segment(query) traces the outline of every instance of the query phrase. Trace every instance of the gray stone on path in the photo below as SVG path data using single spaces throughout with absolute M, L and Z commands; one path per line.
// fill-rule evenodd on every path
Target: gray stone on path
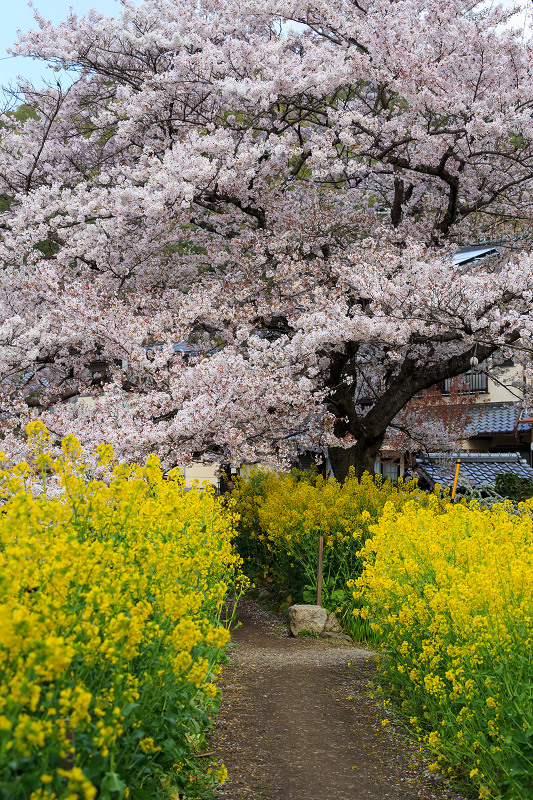
M 343 633 L 343 630 L 338 620 L 338 619 L 334 613 L 330 613 L 327 618 L 324 628 L 325 631 L 329 631 L 337 633 Z
M 328 614 L 327 610 L 320 606 L 299 604 L 289 607 L 288 613 L 290 629 L 293 636 L 296 636 L 302 632 L 306 632 L 314 634 L 320 634 L 324 630 Z

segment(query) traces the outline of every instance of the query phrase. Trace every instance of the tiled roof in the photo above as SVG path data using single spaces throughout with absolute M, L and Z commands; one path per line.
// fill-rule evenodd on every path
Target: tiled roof
M 457 458 L 460 457 L 459 485 L 468 481 L 469 486 L 475 487 L 485 484 L 494 485 L 496 476 L 501 473 L 510 472 L 533 480 L 533 469 L 522 457 L 520 453 L 478 453 L 462 452 L 454 455 L 449 453 L 432 453 L 424 454 L 415 460 L 414 471 L 427 478 L 432 487 L 436 482 L 445 487 L 453 485 Z
M 472 436 L 486 434 L 511 434 L 515 432 L 515 425 L 517 417 L 519 413 L 524 417 L 530 417 L 529 413 L 521 412 L 517 404 L 501 403 L 479 403 L 471 406 L 467 411 L 470 421 L 467 427 L 467 435 Z M 531 423 L 521 423 L 517 426 L 519 432 L 525 431 L 531 429 Z

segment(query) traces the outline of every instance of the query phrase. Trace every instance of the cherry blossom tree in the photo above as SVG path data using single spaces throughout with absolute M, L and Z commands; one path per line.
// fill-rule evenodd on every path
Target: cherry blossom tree
M 533 260 L 530 250 L 530 221 L 533 215 L 533 61 L 530 41 L 512 27 L 512 11 L 473 0 L 313 0 L 147 0 L 138 7 L 126 2 L 118 19 L 72 16 L 58 28 L 37 16 L 39 29 L 22 36 L 15 52 L 44 59 L 75 74 L 69 86 L 20 87 L 20 99 L 36 112 L 23 121 L 4 115 L 0 151 L 0 192 L 10 207 L 0 218 L 0 272 L 2 406 L 7 448 L 16 449 L 15 432 L 25 414 L 39 413 L 56 435 L 74 430 L 88 445 L 110 440 L 123 456 L 137 458 L 156 450 L 168 465 L 193 456 L 225 460 L 285 459 L 298 449 L 327 445 L 336 476 L 342 479 L 351 464 L 360 472 L 372 467 L 386 431 L 413 397 L 440 381 L 467 372 L 473 359 L 485 366 L 497 350 L 528 362 L 532 335 Z M 452 259 L 459 245 L 499 240 L 499 256 L 460 267 Z M 95 402 L 67 402 L 85 393 Z

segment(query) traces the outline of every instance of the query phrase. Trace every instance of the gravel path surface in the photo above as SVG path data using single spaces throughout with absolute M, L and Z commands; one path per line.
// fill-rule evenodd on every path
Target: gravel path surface
M 383 727 L 384 711 L 369 695 L 368 685 L 375 669 L 373 653 L 343 641 L 289 637 L 285 623 L 247 598 L 241 602 L 239 613 L 241 625 L 233 635 L 236 646 L 222 675 L 223 702 L 209 746 L 228 768 L 229 779 L 216 795 L 219 800 L 461 800 L 463 798 L 429 773 L 426 763 L 415 756 L 415 750 L 395 729 L 394 720 Z

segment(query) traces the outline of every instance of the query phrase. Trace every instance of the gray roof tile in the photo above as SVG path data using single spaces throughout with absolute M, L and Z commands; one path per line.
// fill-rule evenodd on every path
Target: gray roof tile
M 530 415 L 520 411 L 518 404 L 500 403 L 480 403 L 474 405 L 468 409 L 468 414 L 470 421 L 467 427 L 467 435 L 472 436 L 486 434 L 510 434 L 514 433 L 516 420 L 519 413 L 523 418 Z M 521 432 L 531 429 L 531 423 L 518 424 L 518 431 Z
M 470 485 L 476 487 L 485 484 L 494 485 L 496 476 L 502 473 L 510 472 L 533 480 L 533 468 L 522 458 L 520 453 L 478 453 L 462 452 L 454 455 L 447 453 L 432 453 L 424 454 L 415 461 L 414 470 L 420 473 L 428 479 L 431 485 L 438 483 L 444 487 L 453 485 L 456 463 L 458 456 L 461 461 L 459 474 L 460 478 L 467 479 Z

